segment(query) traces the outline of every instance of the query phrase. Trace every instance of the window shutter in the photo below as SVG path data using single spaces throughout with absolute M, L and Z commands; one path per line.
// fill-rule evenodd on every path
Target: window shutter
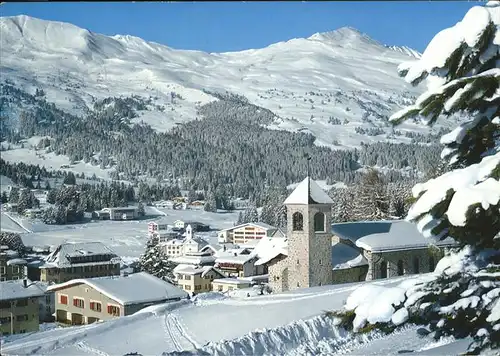
M 112 314 L 112 306 L 108 305 L 107 307 L 108 311 L 108 314 Z
M 95 303 L 94 302 L 90 302 L 90 309 L 93 310 L 94 310 L 94 307 Z

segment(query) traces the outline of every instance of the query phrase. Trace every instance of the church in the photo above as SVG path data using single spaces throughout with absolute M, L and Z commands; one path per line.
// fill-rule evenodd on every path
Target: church
M 274 292 L 332 284 L 333 268 L 332 264 L 331 211 L 333 201 L 319 185 L 308 176 L 295 189 L 284 202 L 287 209 L 287 223 L 286 234 L 288 247 L 286 251 L 282 251 L 268 262 L 269 282 Z
M 332 206 L 334 202 L 320 186 L 308 176 L 299 184 L 284 202 L 287 210 L 286 238 L 280 238 L 284 243 L 276 243 L 274 248 L 255 264 L 263 264 L 267 266 L 269 278 L 269 285 L 274 293 L 296 289 L 341 283 L 347 283 L 421 273 L 425 273 L 433 271 L 437 261 L 443 256 L 443 248 L 455 247 L 457 242 L 448 237 L 430 247 L 430 243 L 417 229 L 415 224 L 402 220 L 362 221 L 332 224 Z

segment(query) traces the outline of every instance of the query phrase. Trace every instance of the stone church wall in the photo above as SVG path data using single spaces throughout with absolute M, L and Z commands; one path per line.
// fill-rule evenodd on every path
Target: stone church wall
M 274 293 L 284 292 L 288 290 L 288 264 L 289 258 L 281 257 L 270 261 L 268 270 L 269 276 L 269 281 L 268 283 Z
M 351 283 L 356 282 L 365 281 L 368 271 L 368 264 L 363 266 L 359 266 L 351 268 L 339 269 L 333 269 L 333 279 L 332 284 Z

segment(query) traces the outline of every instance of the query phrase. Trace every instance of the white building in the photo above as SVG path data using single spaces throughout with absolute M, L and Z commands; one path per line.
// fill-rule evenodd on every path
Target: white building
M 278 230 L 276 227 L 260 222 L 255 223 L 247 223 L 239 225 L 229 228 L 218 231 L 218 243 L 232 243 L 240 245 L 256 245 L 262 237 L 271 236 Z

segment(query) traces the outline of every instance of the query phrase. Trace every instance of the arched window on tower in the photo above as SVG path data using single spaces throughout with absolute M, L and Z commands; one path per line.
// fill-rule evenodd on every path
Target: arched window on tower
M 292 216 L 292 227 L 293 231 L 303 231 L 303 215 L 299 212 L 295 212 Z
M 325 217 L 324 213 L 320 212 L 319 212 L 314 215 L 314 231 L 317 232 L 324 232 L 325 230 Z

